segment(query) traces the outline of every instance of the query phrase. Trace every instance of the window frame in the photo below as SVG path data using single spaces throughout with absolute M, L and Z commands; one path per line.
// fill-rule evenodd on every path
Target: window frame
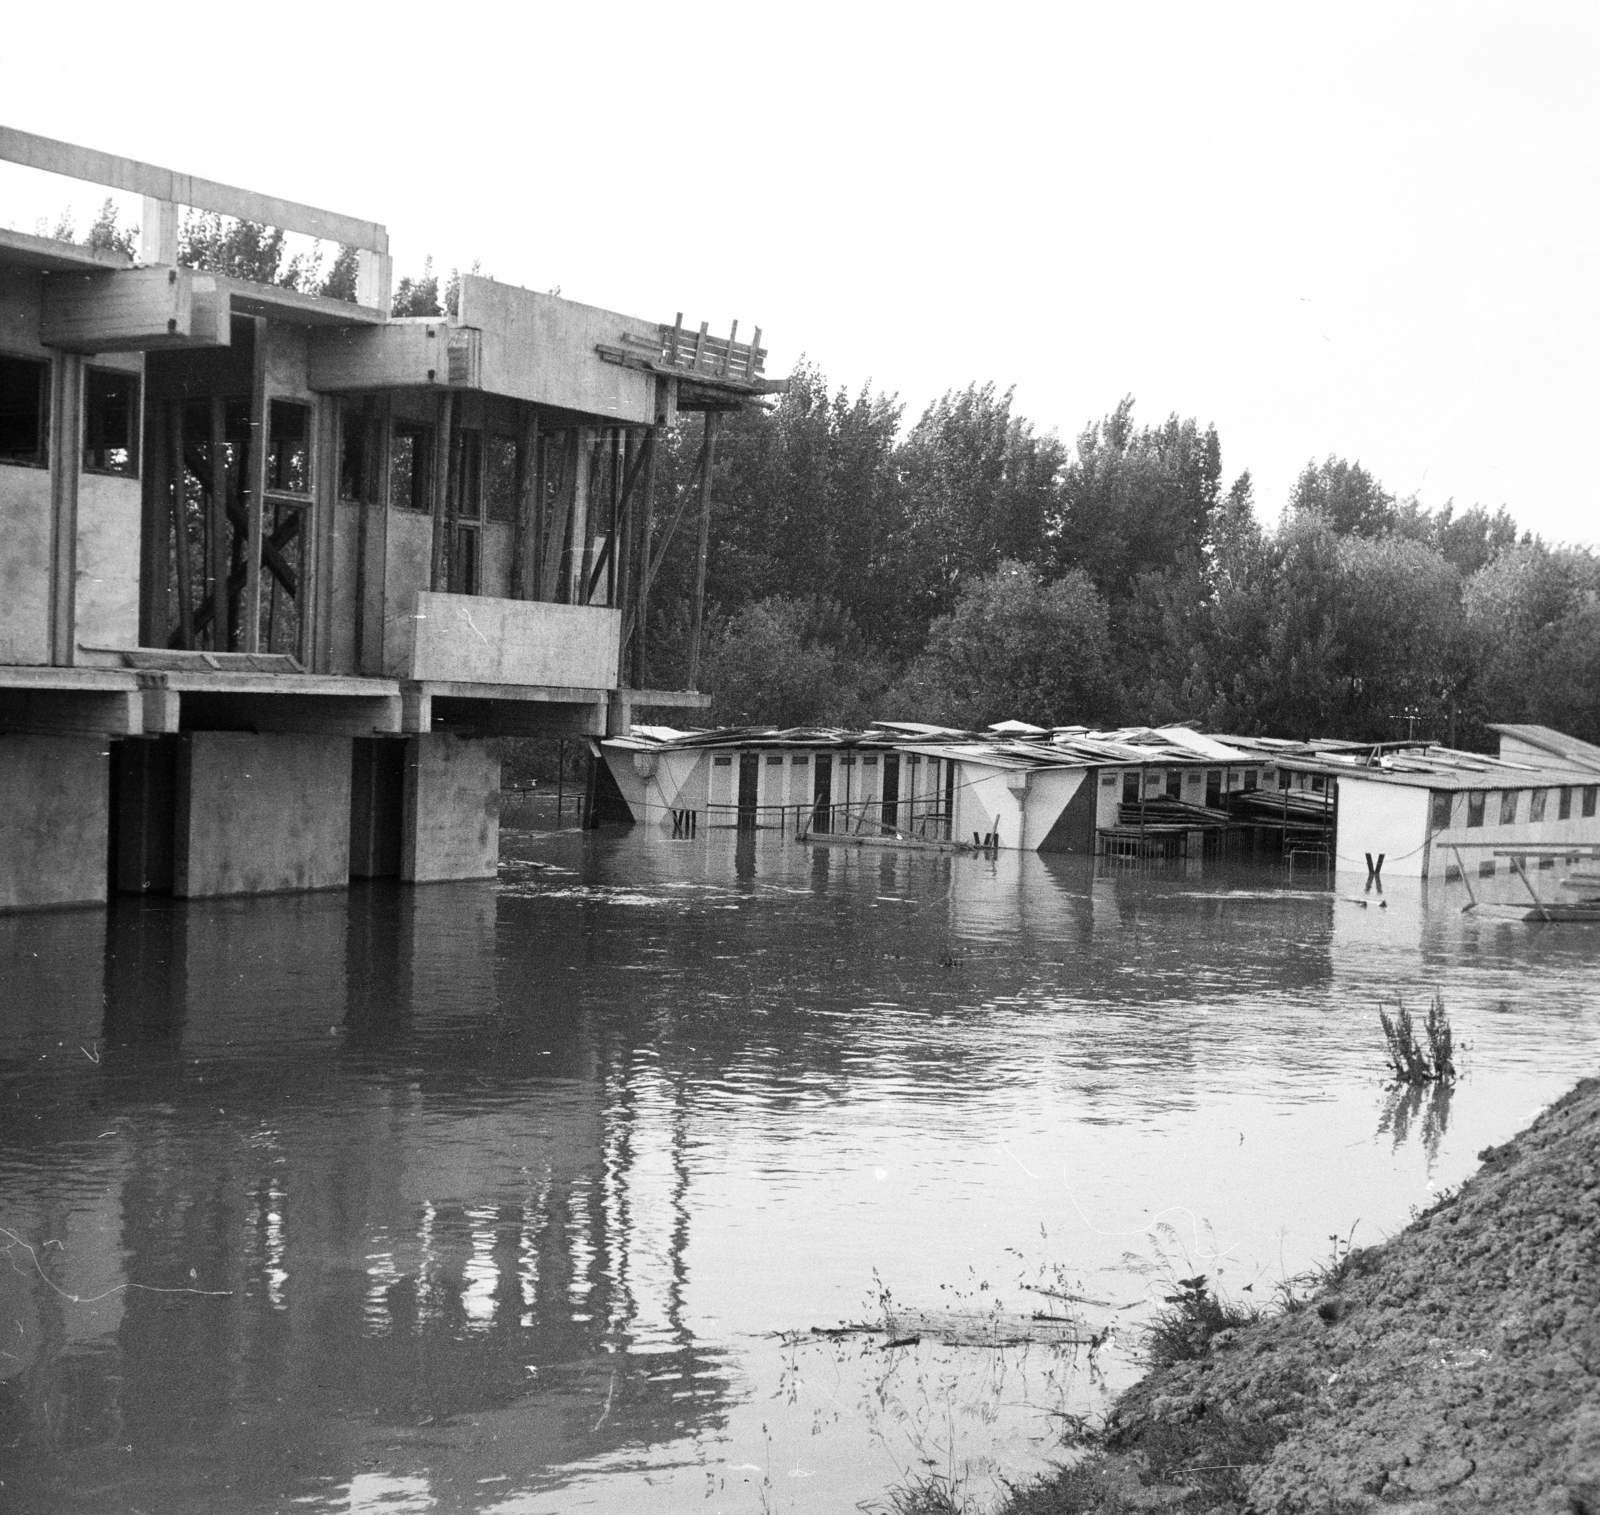
M 434 499 L 434 450 L 437 445 L 436 427 L 431 423 L 397 416 L 391 423 L 389 457 L 389 508 L 427 517 L 433 515 Z M 394 444 L 403 437 L 412 439 L 409 499 L 397 500 L 394 484 L 395 459 L 399 449 Z M 419 440 L 423 445 L 415 445 Z
M 53 367 L 51 358 L 0 350 L 0 362 L 11 362 L 36 366 L 40 371 L 40 380 L 37 416 L 37 449 L 34 458 L 15 457 L 0 455 L 0 465 L 48 470 L 50 466 L 51 440 Z
M 308 402 L 285 396 L 272 396 L 267 403 L 267 467 L 264 493 L 288 502 L 308 503 L 314 493 L 313 406 Z M 279 482 L 284 460 L 277 447 L 281 437 L 274 420 L 280 408 L 302 411 L 304 419 L 303 436 L 288 440 L 297 441 L 304 450 L 303 471 L 305 484 L 300 489 Z
M 1484 827 L 1487 804 L 1488 790 L 1482 789 L 1467 790 L 1466 829 L 1477 829 Z
M 143 375 L 124 369 L 84 363 L 80 385 L 80 429 L 78 453 L 80 472 L 93 475 L 133 479 L 140 479 L 143 406 Z M 128 419 L 128 446 L 129 462 L 124 466 L 91 462 L 91 381 L 102 374 L 131 386 L 132 393 Z

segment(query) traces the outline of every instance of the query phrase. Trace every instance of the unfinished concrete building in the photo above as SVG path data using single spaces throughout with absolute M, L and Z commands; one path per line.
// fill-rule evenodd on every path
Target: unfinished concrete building
M 642 689 L 649 588 L 674 527 L 699 515 L 701 580 L 718 417 L 782 386 L 765 380 L 759 329 L 749 343 L 623 315 L 467 274 L 453 316 L 393 318 L 384 227 L 0 127 L 0 159 L 143 196 L 139 256 L 0 229 L 0 909 L 101 902 L 110 890 L 201 896 L 343 886 L 350 878 L 392 875 L 411 881 L 487 876 L 496 869 L 498 765 L 487 739 L 498 735 L 591 736 L 626 730 L 635 704 L 703 706 L 695 692 Z M 358 250 L 355 300 L 335 299 L 183 266 L 178 235 L 185 207 L 262 224 Z M 704 417 L 698 466 L 676 502 L 653 499 L 660 432 L 692 411 Z

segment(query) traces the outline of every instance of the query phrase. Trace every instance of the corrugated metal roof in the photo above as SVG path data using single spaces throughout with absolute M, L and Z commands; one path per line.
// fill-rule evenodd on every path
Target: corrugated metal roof
M 1498 726 L 1491 728 L 1551 753 L 1551 762 L 1516 761 L 1419 742 L 1360 743 L 1331 739 L 1305 742 L 1198 732 L 1189 726 L 1129 727 L 1097 732 L 1078 725 L 1048 731 L 1019 722 L 1002 722 L 984 732 L 967 732 L 917 722 L 878 722 L 868 729 L 751 727 L 685 732 L 663 727 L 633 726 L 630 737 L 606 739 L 617 750 L 787 748 L 893 750 L 1014 770 L 1078 767 L 1280 766 L 1381 783 L 1448 790 L 1553 786 L 1581 782 L 1588 773 L 1600 774 L 1600 748 L 1540 726 Z

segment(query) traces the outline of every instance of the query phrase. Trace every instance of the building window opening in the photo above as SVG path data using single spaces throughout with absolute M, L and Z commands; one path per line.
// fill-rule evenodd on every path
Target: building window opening
M 492 434 L 487 440 L 483 469 L 483 495 L 486 519 L 492 522 L 510 523 L 515 520 L 518 486 L 518 445 L 512 437 Z
M 432 429 L 420 423 L 397 422 L 394 427 L 391 455 L 390 499 L 393 506 L 425 513 L 431 511 Z
M 1496 870 L 1496 862 L 1493 860 L 1479 862 L 1478 873 L 1480 877 L 1491 877 L 1495 876 Z
M 1563 786 L 1558 789 L 1558 818 L 1562 820 L 1571 819 L 1572 791 L 1570 786 Z
M 1432 829 L 1436 832 L 1447 830 L 1451 823 L 1453 795 L 1447 791 L 1433 791 L 1432 796 L 1432 815 L 1431 819 Z
M 784 759 L 781 754 L 774 754 L 766 756 L 766 764 L 770 767 L 782 767 Z
M 260 618 L 262 651 L 301 656 L 301 616 L 298 596 L 303 570 L 306 506 L 296 502 L 268 497 L 264 506 L 264 534 L 262 560 Z
M 1137 805 L 1140 800 L 1140 775 L 1136 770 L 1124 771 L 1122 785 L 1122 804 Z
M 46 461 L 48 366 L 45 362 L 0 356 L 0 463 L 43 466 Z
M 139 379 L 134 375 L 118 371 L 90 368 L 84 373 L 84 468 L 89 471 L 136 476 L 138 471 L 137 442 L 139 426 Z
M 1169 770 L 1166 775 L 1165 792 L 1170 799 L 1181 799 L 1182 781 L 1183 776 L 1181 770 Z
M 452 592 L 465 595 L 476 595 L 479 591 L 480 549 L 479 534 L 476 525 L 464 525 L 457 528 L 450 567 Z
M 482 517 L 482 434 L 476 430 L 463 429 L 458 435 L 459 443 L 456 510 L 459 517 L 476 521 Z
M 341 409 L 341 426 L 339 493 L 341 499 L 352 501 L 374 500 L 377 496 L 374 464 L 372 419 L 364 405 L 346 403 Z
M 275 400 L 270 405 L 267 463 L 267 490 L 274 492 L 304 495 L 310 493 L 309 407 L 297 403 Z
M 1205 777 L 1205 803 L 1208 808 L 1219 808 L 1221 803 L 1223 788 L 1223 775 L 1221 770 L 1207 770 Z
M 1547 791 L 1540 789 L 1531 792 L 1530 797 L 1529 819 L 1530 823 L 1542 822 L 1545 818 L 1545 814 L 1547 802 Z
M 1323 792 L 1325 788 L 1325 776 L 1321 774 L 1314 774 L 1311 778 L 1311 787 L 1314 792 Z
M 1483 827 L 1487 796 L 1485 791 L 1475 790 L 1468 793 L 1467 814 L 1467 828 Z
M 1582 794 L 1582 817 L 1589 818 L 1595 816 L 1596 810 L 1597 793 L 1600 793 L 1600 786 L 1591 785 L 1583 787 Z
M 1288 770 L 1280 770 L 1278 774 L 1278 788 L 1281 790 L 1288 790 L 1291 786 L 1293 775 Z
M 1500 825 L 1512 825 L 1516 823 L 1518 803 L 1518 791 L 1508 790 L 1501 793 L 1500 817 Z

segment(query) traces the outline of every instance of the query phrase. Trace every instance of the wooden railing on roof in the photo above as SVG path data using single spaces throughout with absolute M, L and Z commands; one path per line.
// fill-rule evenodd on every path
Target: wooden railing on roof
M 698 333 L 684 330 L 681 311 L 674 326 L 661 325 L 660 363 L 666 368 L 707 379 L 754 383 L 762 377 L 766 352 L 760 347 L 761 329 L 756 327 L 751 343 L 737 342 L 738 321 L 734 321 L 729 337 L 725 339 L 709 335 L 708 324 L 702 321 Z

